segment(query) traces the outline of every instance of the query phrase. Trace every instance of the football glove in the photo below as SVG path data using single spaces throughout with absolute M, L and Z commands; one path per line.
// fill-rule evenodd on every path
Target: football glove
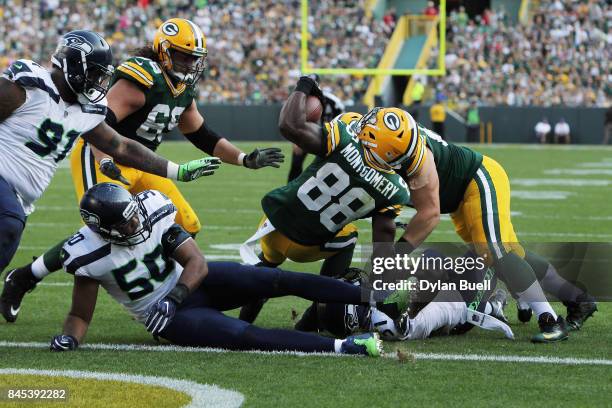
M 248 168 L 253 169 L 257 169 L 269 166 L 279 168 L 280 164 L 284 162 L 284 156 L 280 148 L 265 148 L 261 149 L 257 148 L 252 152 L 247 155 L 243 157 L 243 165 Z
M 104 158 L 100 161 L 99 168 L 101 173 L 105 175 L 111 179 L 116 180 L 120 182 L 125 185 L 129 186 L 130 184 L 128 180 L 121 174 L 121 170 L 119 168 L 114 162 L 113 160 L 107 157 L 108 158 Z
M 179 166 L 177 178 L 179 181 L 188 182 L 204 176 L 209 176 L 214 174 L 215 170 L 219 167 L 221 160 L 216 157 L 208 157 L 200 159 L 193 160 Z
M 304 93 L 307 95 L 314 96 L 318 98 L 324 107 L 324 99 L 323 94 L 318 84 L 314 79 L 309 76 L 302 76 L 298 81 L 294 90 L 295 91 L 299 91 Z
M 78 342 L 76 338 L 70 335 L 66 335 L 62 334 L 63 335 L 56 335 L 52 340 L 50 346 L 50 351 L 58 352 L 69 351 L 75 350 L 78 346 Z
M 162 332 L 172 320 L 176 312 L 176 303 L 171 298 L 165 297 L 152 306 L 150 310 L 145 324 L 147 331 L 156 336 Z

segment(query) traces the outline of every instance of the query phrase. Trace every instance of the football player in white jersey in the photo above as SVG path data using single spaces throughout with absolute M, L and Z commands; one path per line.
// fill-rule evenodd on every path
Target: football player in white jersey
M 170 200 L 158 191 L 148 190 L 133 196 L 121 186 L 111 183 L 100 183 L 89 189 L 81 199 L 80 214 L 86 225 L 63 245 L 62 258 L 65 270 L 74 275 L 73 302 L 61 334 L 53 338 L 50 347 L 52 351 L 74 350 L 83 340 L 94 312 L 98 289 L 100 285 L 153 334 L 164 338 L 177 345 L 245 350 L 255 349 L 273 351 L 332 352 L 378 356 L 382 349 L 378 335 L 368 334 L 337 339 L 292 330 L 264 329 L 221 313 L 258 299 L 291 295 L 329 303 L 357 303 L 364 305 L 361 288 L 346 282 L 313 274 L 289 272 L 274 268 L 264 268 L 230 262 L 206 262 L 192 237 L 182 227 L 175 223 L 176 209 Z M 390 302 L 380 302 L 380 307 L 389 307 Z
M 53 67 L 50 71 L 32 61 L 23 59 L 15 61 L 0 78 L 0 272 L 9 264 L 18 246 L 28 216 L 34 209 L 33 205 L 47 187 L 60 161 L 66 157 L 79 136 L 122 163 L 147 172 L 181 181 L 189 181 L 204 175 L 212 174 L 220 161 L 216 158 L 208 158 L 189 162 L 180 166 L 157 155 L 142 145 L 121 136 L 105 123 L 107 85 L 113 71 L 111 49 L 102 37 L 92 31 L 78 30 L 64 35 L 51 59 Z M 0 303 L 4 307 L 14 308 L 16 315 L 20 306 L 7 300 Z M 109 158 L 103 165 L 116 168 Z M 23 287 L 28 287 L 27 282 L 21 282 Z

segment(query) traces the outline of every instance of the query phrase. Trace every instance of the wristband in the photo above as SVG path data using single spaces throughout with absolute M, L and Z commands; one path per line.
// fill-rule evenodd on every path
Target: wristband
M 178 305 L 182 303 L 189 295 L 190 292 L 188 287 L 185 284 L 181 283 L 177 283 L 177 285 L 168 293 L 167 297 L 173 301 Z
M 167 169 L 167 173 L 166 178 L 173 180 L 178 180 L 179 165 L 173 162 L 169 161 L 168 160 Z
M 246 167 L 245 165 L 245 161 L 246 155 L 245 153 L 241 152 L 238 157 L 237 162 L 238 160 L 238 165 Z

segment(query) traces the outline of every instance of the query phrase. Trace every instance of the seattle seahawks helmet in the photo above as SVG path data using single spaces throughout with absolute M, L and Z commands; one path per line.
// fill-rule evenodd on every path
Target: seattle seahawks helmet
M 80 104 L 96 103 L 102 100 L 107 93 L 111 76 L 114 70 L 112 63 L 112 52 L 108 43 L 97 33 L 85 30 L 76 30 L 68 33 L 63 36 L 51 59 L 52 64 L 63 71 L 65 80 L 70 88 L 77 96 Z
M 125 188 L 113 183 L 101 183 L 95 185 L 85 192 L 80 203 L 80 214 L 85 224 L 104 239 L 115 244 L 125 246 L 134 246 L 147 240 L 151 234 L 151 224 L 146 209 L 140 200 L 129 193 Z M 138 216 L 139 224 L 135 229 L 128 234 L 122 232 L 135 216 Z

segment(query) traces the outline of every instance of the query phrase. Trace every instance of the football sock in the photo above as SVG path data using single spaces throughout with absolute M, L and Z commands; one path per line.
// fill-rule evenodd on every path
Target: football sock
M 324 261 L 320 271 L 320 274 L 324 276 L 336 276 L 342 274 L 351 264 L 355 247 L 355 245 L 350 245 Z
M 42 279 L 50 273 L 50 272 L 45 265 L 45 264 L 43 260 L 44 256 L 40 256 L 30 265 L 32 273 L 32 275 L 38 279 Z
M 509 289 L 517 295 L 520 301 L 528 303 L 538 317 L 542 313 L 547 312 L 551 313 L 556 320 L 556 314 L 546 299 L 544 294 L 537 280 L 534 272 L 532 268 L 528 263 L 513 252 L 510 252 L 495 262 L 494 266 L 495 270 L 504 280 Z
M 526 251 L 526 255 L 525 260 L 531 265 L 534 270 L 543 290 L 555 296 L 560 300 L 565 301 L 575 301 L 577 297 L 584 293 L 583 291 L 559 275 L 555 267 L 542 257 L 530 251 Z
M 48 250 L 41 256 L 36 259 L 32 264 L 32 271 L 33 275 L 39 279 L 43 278 L 49 274 L 58 270 L 62 269 L 61 252 L 63 246 L 66 241 L 67 240 L 63 240 Z
M 341 353 L 341 348 L 344 341 L 344 339 L 335 339 L 334 342 L 334 352 L 337 353 Z
M 519 298 L 520 299 L 526 301 L 538 318 L 542 313 L 548 312 L 557 320 L 557 316 L 552 308 L 549 302 L 545 300 L 545 296 L 538 282 L 534 281 L 530 287 L 523 291 L 517 293 Z M 537 299 L 543 299 L 543 301 L 537 301 Z
M 288 177 L 288 182 L 289 182 L 298 177 L 302 172 L 303 164 L 306 154 L 297 154 L 293 151 L 292 156 L 291 165 Z

